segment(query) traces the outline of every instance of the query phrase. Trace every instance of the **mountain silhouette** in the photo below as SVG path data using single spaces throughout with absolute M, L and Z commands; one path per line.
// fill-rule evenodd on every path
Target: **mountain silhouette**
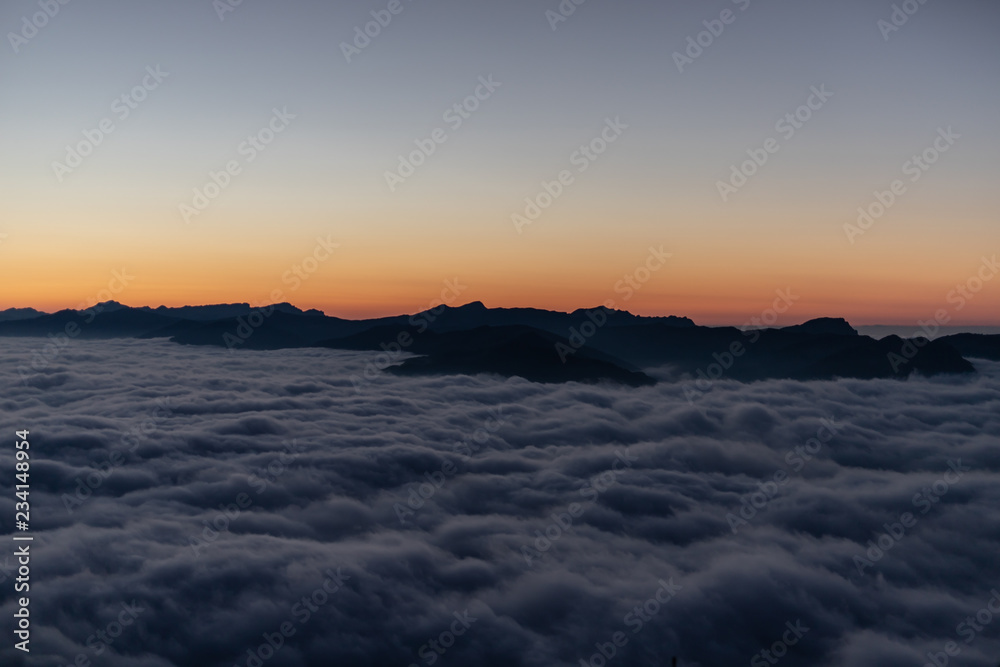
M 32 308 L 10 308 L 6 310 L 0 311 L 0 322 L 20 320 L 30 319 L 44 315 L 45 314 Z
M 945 340 L 960 353 L 964 356 L 1000 361 L 1000 335 L 991 335 L 963 333 L 946 336 L 939 340 Z
M 465 330 L 427 331 L 420 333 L 417 327 L 406 327 L 406 347 L 399 343 L 399 331 L 387 326 L 380 326 L 349 337 L 321 342 L 320 346 L 341 349 L 388 351 L 386 342 L 395 340 L 400 350 L 422 355 L 408 359 L 388 370 L 398 374 L 464 374 L 487 373 L 510 377 L 516 376 L 538 382 L 588 381 L 607 380 L 632 386 L 649 385 L 655 383 L 653 379 L 622 361 L 593 349 L 584 348 L 571 355 L 560 355 L 560 345 L 569 347 L 569 340 L 546 331 L 522 325 L 505 326 L 482 326 Z
M 853 336 L 858 336 L 859 332 L 855 329 L 844 318 L 818 318 L 799 325 L 784 327 L 780 330 L 788 332 Z
M 1000 336 L 959 334 L 932 340 L 891 336 L 879 340 L 859 334 L 845 319 L 824 317 L 781 329 L 744 330 L 732 327 L 703 327 L 684 317 L 647 317 L 601 307 L 581 309 L 568 313 L 530 308 L 488 308 L 479 301 L 452 308 L 444 305 L 414 314 L 361 320 L 330 317 L 316 310 L 304 311 L 286 302 L 257 308 L 246 303 L 200 306 L 132 308 L 110 300 L 86 310 L 65 310 L 49 314 L 30 309 L 0 311 L 0 336 L 99 338 L 166 338 L 178 344 L 222 347 L 231 350 L 270 350 L 306 347 L 397 352 L 389 372 L 404 374 L 490 373 L 542 382 L 611 381 L 631 385 L 650 384 L 649 370 L 660 366 L 681 377 L 751 381 L 763 379 L 904 378 L 915 372 L 927 375 L 976 371 L 966 357 L 1000 360 Z

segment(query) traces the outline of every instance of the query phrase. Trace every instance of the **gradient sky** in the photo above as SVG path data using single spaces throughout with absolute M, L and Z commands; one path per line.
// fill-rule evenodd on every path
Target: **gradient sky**
M 245 1 L 221 20 L 211 0 L 71 0 L 15 53 L 9 33 L 21 33 L 24 17 L 40 11 L 38 1 L 12 0 L 0 7 L 0 128 L 0 307 L 70 308 L 97 296 L 123 267 L 134 279 L 113 298 L 131 305 L 268 301 L 275 290 L 292 303 L 348 318 L 424 310 L 455 277 L 466 287 L 456 301 L 567 310 L 606 302 L 638 313 L 687 315 L 704 324 L 741 323 L 770 307 L 777 290 L 790 288 L 799 299 L 779 322 L 790 324 L 820 315 L 845 316 L 856 324 L 911 324 L 944 310 L 955 324 L 1000 324 L 1000 279 L 987 282 L 960 310 L 950 293 L 1000 250 L 998 176 L 1000 85 L 1000 6 L 989 0 L 929 0 L 886 40 L 876 23 L 892 15 L 892 2 L 860 0 L 618 2 L 589 0 L 553 30 L 545 13 L 560 6 L 553 1 L 401 0 L 403 10 L 348 64 L 340 46 L 389 2 Z M 187 224 L 177 207 L 234 158 L 244 169 L 207 209 Z M 510 218 L 565 168 L 574 171 L 574 182 L 534 223 L 517 232 Z M 773 136 L 782 148 L 725 203 L 716 184 Z M 844 228 L 897 178 L 906 181 L 906 193 L 864 234 L 849 242 Z M 384 176 L 437 127 L 449 138 L 393 193 Z M 916 183 L 903 174 L 903 165 L 949 126 L 962 137 Z M 728 8 L 736 19 L 681 73 L 672 55 Z M 616 116 L 630 127 L 582 174 L 570 157 Z M 116 128 L 60 183 L 52 166 L 107 117 Z M 297 116 L 251 164 L 238 152 L 241 143 L 267 125 L 276 107 Z M 812 85 L 834 94 L 790 140 L 776 131 L 775 122 L 807 101 Z M 489 75 L 502 85 L 455 131 L 441 117 Z M 670 261 L 626 301 L 615 285 L 645 263 L 651 246 L 672 253 Z M 170 75 L 122 120 L 111 105 L 157 65 Z M 340 244 L 335 254 L 296 288 L 282 276 L 314 251 L 319 236 Z

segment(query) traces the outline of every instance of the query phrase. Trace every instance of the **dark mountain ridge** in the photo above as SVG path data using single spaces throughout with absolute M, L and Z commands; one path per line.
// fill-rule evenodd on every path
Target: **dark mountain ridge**
M 46 314 L 33 308 L 10 308 L 0 312 L 0 322 L 31 319 Z
M 933 340 L 889 337 L 878 340 L 860 334 L 843 318 L 822 318 L 780 329 L 743 330 L 732 327 L 702 327 L 684 317 L 647 317 L 599 307 L 565 313 L 531 308 L 488 308 L 479 301 L 456 307 L 442 306 L 415 314 L 352 321 L 282 303 L 257 308 L 245 303 L 203 306 L 130 308 L 112 300 L 82 311 L 68 310 L 47 314 L 25 308 L 0 321 L 0 336 L 67 336 L 73 338 L 167 338 L 178 344 L 224 347 L 230 350 L 268 350 L 303 347 L 379 351 L 396 350 L 420 357 L 402 359 L 393 373 L 493 373 L 548 382 L 575 380 L 606 380 L 641 385 L 651 381 L 641 370 L 668 366 L 681 375 L 697 379 L 729 378 L 748 382 L 767 378 L 826 379 L 838 377 L 869 378 L 903 378 L 914 372 L 926 374 L 975 372 L 966 356 L 1000 360 L 1000 336 L 960 334 Z

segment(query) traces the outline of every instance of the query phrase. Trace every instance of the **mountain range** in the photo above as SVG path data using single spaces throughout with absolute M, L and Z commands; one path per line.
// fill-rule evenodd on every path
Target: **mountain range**
M 245 303 L 171 308 L 129 307 L 110 300 L 85 310 L 65 310 L 50 314 L 31 309 L 0 310 L 0 336 L 97 339 L 108 338 L 166 338 L 178 344 L 214 346 L 234 351 L 313 347 L 380 352 L 378 369 L 399 374 L 459 374 L 492 373 L 507 377 L 518 376 L 535 382 L 610 381 L 635 386 L 654 383 L 647 370 L 670 366 L 677 376 L 706 381 L 724 377 L 747 382 L 760 379 L 904 378 L 914 372 L 926 375 L 976 372 L 968 358 L 1000 359 L 1000 335 L 958 334 L 933 339 L 889 337 L 877 339 L 861 335 L 842 318 L 822 318 L 783 328 L 751 329 L 699 326 L 686 317 L 647 317 L 605 308 L 581 309 L 569 313 L 529 308 L 488 308 L 478 301 L 458 307 L 442 306 L 415 314 L 362 320 L 333 318 L 317 310 L 304 311 L 286 302 L 257 308 Z

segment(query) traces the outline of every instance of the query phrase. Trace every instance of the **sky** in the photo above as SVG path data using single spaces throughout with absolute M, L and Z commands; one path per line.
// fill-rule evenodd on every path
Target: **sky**
M 792 2 L 733 1 L 611 2 L 409 0 L 360 2 L 221 0 L 47 2 L 12 0 L 0 8 L 0 307 L 67 308 L 107 296 L 134 306 L 283 301 L 348 318 L 415 312 L 436 304 L 448 280 L 463 286 L 455 301 L 568 310 L 607 303 L 641 314 L 690 316 L 699 324 L 740 324 L 770 309 L 780 290 L 798 297 L 779 323 L 792 324 L 817 316 L 847 317 L 852 323 L 908 325 L 936 317 L 953 325 L 1000 325 L 1000 282 L 996 277 L 1000 85 L 1000 7 L 987 0 Z M 655 272 L 646 268 L 652 250 L 671 255 Z

